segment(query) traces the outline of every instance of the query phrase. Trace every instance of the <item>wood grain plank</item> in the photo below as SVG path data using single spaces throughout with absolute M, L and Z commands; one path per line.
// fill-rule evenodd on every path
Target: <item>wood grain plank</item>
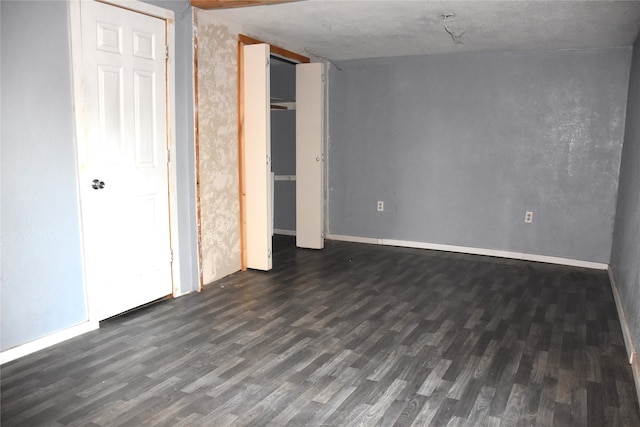
M 165 301 L 102 323 L 101 329 L 1 366 L 1 426 L 110 425 L 269 425 L 273 426 L 344 425 L 512 425 L 516 426 L 585 425 L 640 426 L 640 411 L 606 272 L 468 255 L 327 241 L 324 251 L 296 250 L 293 237 L 274 238 L 274 269 L 270 272 L 241 271 L 206 287 L 203 292 Z

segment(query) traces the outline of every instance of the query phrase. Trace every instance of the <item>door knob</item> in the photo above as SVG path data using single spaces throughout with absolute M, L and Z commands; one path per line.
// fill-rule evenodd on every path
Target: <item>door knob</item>
M 92 182 L 92 188 L 98 190 L 98 189 L 102 189 L 105 187 L 105 183 L 104 182 L 97 179 L 94 179 Z

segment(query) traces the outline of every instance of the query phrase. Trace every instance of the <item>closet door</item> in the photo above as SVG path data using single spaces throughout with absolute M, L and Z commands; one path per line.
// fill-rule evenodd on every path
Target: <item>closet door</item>
M 296 65 L 296 246 L 304 248 L 320 249 L 324 247 L 324 235 L 323 230 L 324 214 L 324 181 L 323 177 L 324 163 L 323 143 L 324 139 L 324 98 L 323 65 L 318 63 Z
M 271 172 L 270 105 L 270 69 L 269 65 L 270 47 L 266 43 L 243 46 L 244 123 L 243 128 L 244 135 L 245 195 L 246 244 L 247 268 L 267 270 L 272 269 L 272 232 L 271 228 L 273 188 Z

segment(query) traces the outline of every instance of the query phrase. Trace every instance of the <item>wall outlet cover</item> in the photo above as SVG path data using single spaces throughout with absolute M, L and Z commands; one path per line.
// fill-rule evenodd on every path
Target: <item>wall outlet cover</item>
M 528 210 L 525 214 L 525 223 L 532 223 L 533 216 L 533 212 L 529 211 Z

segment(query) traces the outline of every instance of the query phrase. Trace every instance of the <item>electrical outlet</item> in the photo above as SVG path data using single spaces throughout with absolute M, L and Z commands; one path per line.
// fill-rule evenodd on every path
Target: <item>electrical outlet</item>
M 529 211 L 528 210 L 525 214 L 525 223 L 532 223 L 533 216 L 533 212 Z
M 384 202 L 382 201 L 378 201 L 377 204 L 377 211 L 379 212 L 383 212 L 384 210 Z

